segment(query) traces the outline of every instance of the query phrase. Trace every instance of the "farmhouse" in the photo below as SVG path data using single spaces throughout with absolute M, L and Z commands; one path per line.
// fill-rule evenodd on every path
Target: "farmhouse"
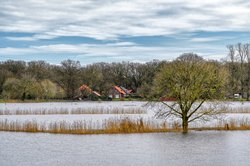
M 108 94 L 110 95 L 107 95 L 111 98 L 121 99 L 130 95 L 131 93 L 132 95 L 132 90 L 129 90 L 121 86 L 116 86 L 118 85 L 114 86 L 111 88 L 110 89 Z
M 79 88 L 80 94 L 79 98 L 84 99 L 88 99 L 92 100 L 92 99 L 101 97 L 101 94 L 96 91 L 93 91 L 90 87 L 85 84 L 84 84 Z

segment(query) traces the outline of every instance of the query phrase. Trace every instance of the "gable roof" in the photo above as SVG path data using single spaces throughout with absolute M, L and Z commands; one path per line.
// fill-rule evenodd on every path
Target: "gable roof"
M 131 94 L 133 90 L 129 89 L 131 90 L 124 88 L 126 87 L 120 86 L 121 89 L 127 94 Z
M 85 84 L 84 84 L 78 89 L 81 91 L 85 91 L 85 90 L 90 93 L 94 94 L 100 97 L 102 95 L 96 91 L 93 91 L 90 87 Z
M 115 89 L 120 93 L 125 95 L 126 93 L 123 89 L 117 86 L 114 86 Z

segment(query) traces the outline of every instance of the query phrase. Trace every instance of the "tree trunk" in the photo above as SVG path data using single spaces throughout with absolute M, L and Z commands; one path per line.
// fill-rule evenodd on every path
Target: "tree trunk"
M 23 100 L 21 101 L 24 101 L 26 97 L 26 92 L 24 92 L 21 99 Z
M 188 118 L 182 118 L 182 123 L 183 133 L 188 133 Z

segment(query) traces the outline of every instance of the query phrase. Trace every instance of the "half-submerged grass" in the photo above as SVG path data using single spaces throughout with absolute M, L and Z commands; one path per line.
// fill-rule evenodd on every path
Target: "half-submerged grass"
M 19 121 L 10 121 L 6 119 L 0 121 L 0 131 L 26 132 L 38 132 L 68 134 L 107 134 L 130 133 L 147 133 L 156 132 L 183 131 L 178 123 L 174 122 L 170 124 L 165 121 L 158 123 L 151 119 L 146 120 L 141 118 L 134 120 L 127 118 L 117 119 L 113 118 L 100 122 L 95 122 L 82 120 L 78 120 L 73 122 L 60 121 L 48 123 L 49 124 L 43 123 L 38 123 L 36 120 L 23 122 Z M 218 121 L 216 125 L 209 127 L 202 127 L 202 126 L 190 128 L 190 130 L 250 130 L 250 122 L 246 117 L 241 119 L 234 119 L 227 121 Z
M 147 112 L 147 110 L 143 108 L 105 108 L 99 107 L 101 108 L 76 108 L 70 109 L 70 110 L 66 108 L 54 109 L 45 109 L 27 110 L 23 110 L 19 109 L 15 110 L 0 110 L 0 115 L 43 115 L 62 114 L 146 114 Z
M 250 113 L 250 107 L 244 107 L 246 108 L 242 107 L 244 108 L 239 107 L 238 108 L 234 108 L 228 109 L 224 112 L 227 113 L 240 113 L 244 114 L 245 113 Z
M 190 129 L 197 130 L 250 130 L 250 120 L 248 118 L 242 117 L 244 118 L 236 119 L 231 119 L 227 121 L 223 120 L 220 120 L 215 124 L 211 126 L 201 127 L 203 126 L 199 127 L 195 127 Z
M 22 122 L 23 121 L 10 121 L 6 119 L 0 121 L 0 131 L 26 132 L 35 132 L 33 133 L 40 132 L 50 133 L 67 134 L 107 134 L 130 133 L 144 133 L 157 132 L 182 131 L 181 127 L 177 122 L 167 123 L 165 120 L 160 123 L 155 121 L 151 119 L 146 120 L 141 118 L 134 120 L 127 118 L 118 119 L 112 118 L 101 122 L 96 122 L 81 120 L 73 121 L 75 122 L 60 121 L 48 123 L 40 123 L 34 120 Z M 201 126 L 190 128 L 190 130 L 250 130 L 250 122 L 246 117 L 241 119 L 225 121 L 218 121 L 214 126 L 208 127 L 203 127 Z
M 73 134 L 104 134 L 127 133 L 138 133 L 161 132 L 165 132 L 169 130 L 168 126 L 166 122 L 162 122 L 161 124 L 155 123 L 150 120 L 144 120 L 142 119 L 132 120 L 128 118 L 118 119 L 111 118 L 101 123 L 89 121 L 85 121 L 79 120 L 72 123 L 66 122 L 67 121 L 52 122 L 48 124 L 43 123 L 39 123 L 35 120 L 22 122 L 18 121 L 12 121 L 4 120 L 0 121 L 0 131 L 4 131 L 25 132 L 43 132 L 50 133 Z

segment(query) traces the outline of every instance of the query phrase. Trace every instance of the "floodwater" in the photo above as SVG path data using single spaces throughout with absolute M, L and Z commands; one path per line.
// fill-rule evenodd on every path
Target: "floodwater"
M 177 165 L 196 166 L 214 166 L 212 165 L 221 166 L 249 166 L 250 160 L 250 131 L 193 131 L 187 134 L 175 133 L 132 134 L 104 135 L 65 135 L 61 134 L 31 133 L 0 132 L 0 166 L 42 166 L 46 165 L 61 166 L 73 166 L 77 165 L 92 166 L 154 166 Z
M 71 123 L 75 121 L 85 121 L 89 124 L 99 124 L 95 126 L 102 126 L 102 122 L 111 118 L 118 119 L 126 118 L 133 119 L 137 120 L 142 118 L 146 120 L 154 121 L 156 123 L 161 123 L 162 121 L 154 117 L 157 107 L 152 107 L 146 106 L 147 102 L 131 101 L 115 101 L 108 102 L 104 101 L 100 102 L 90 102 L 58 102 L 36 103 L 0 103 L 0 110 L 7 110 L 11 111 L 20 110 L 30 110 L 34 111 L 45 110 L 61 110 L 66 109 L 70 111 L 71 110 L 79 108 L 84 108 L 109 109 L 116 108 L 131 109 L 129 108 L 135 109 L 140 108 L 146 110 L 147 114 L 75 114 L 77 115 L 71 114 L 66 114 L 44 115 L 0 115 L 0 121 L 6 121 L 4 120 L 24 122 L 28 121 L 35 121 L 40 123 L 44 123 L 48 124 L 52 122 L 56 122 L 65 121 Z M 233 119 L 237 121 L 241 121 L 241 119 L 250 119 L 250 113 L 243 113 L 239 114 L 235 113 L 225 114 L 226 115 L 222 117 L 225 121 L 229 121 Z M 234 109 L 240 108 L 242 109 L 246 109 L 250 110 L 250 102 L 224 102 L 223 104 L 228 107 Z M 190 123 L 189 127 L 210 127 L 217 126 L 219 120 L 212 120 L 205 123 L 199 121 Z M 170 124 L 177 119 L 170 119 L 166 121 Z
M 46 165 L 59 166 L 73 166 L 77 165 L 96 166 L 107 166 L 111 165 L 128 166 L 140 165 L 147 166 L 184 165 L 189 166 L 211 165 L 246 166 L 250 165 L 250 131 L 192 131 L 184 136 L 182 133 L 163 133 L 141 134 L 126 134 L 104 135 L 70 135 L 42 133 L 0 132 L 0 166 L 42 166 Z M 143 108 L 147 109 L 147 114 L 137 114 L 121 115 L 101 114 L 65 115 L 61 114 L 55 115 L 0 115 L 0 120 L 22 121 L 33 120 L 43 123 L 48 122 L 65 120 L 69 122 L 77 120 L 98 121 L 115 117 L 153 118 L 154 109 L 145 107 L 146 102 L 64 102 L 62 103 L 0 103 L 0 110 L 24 110 L 59 109 L 94 108 Z M 250 102 L 226 102 L 225 104 L 232 108 L 250 108 Z M 250 119 L 250 113 L 243 114 L 229 114 L 226 118 L 233 118 L 235 119 L 245 117 Z M 214 122 L 210 122 L 206 125 L 210 126 Z

